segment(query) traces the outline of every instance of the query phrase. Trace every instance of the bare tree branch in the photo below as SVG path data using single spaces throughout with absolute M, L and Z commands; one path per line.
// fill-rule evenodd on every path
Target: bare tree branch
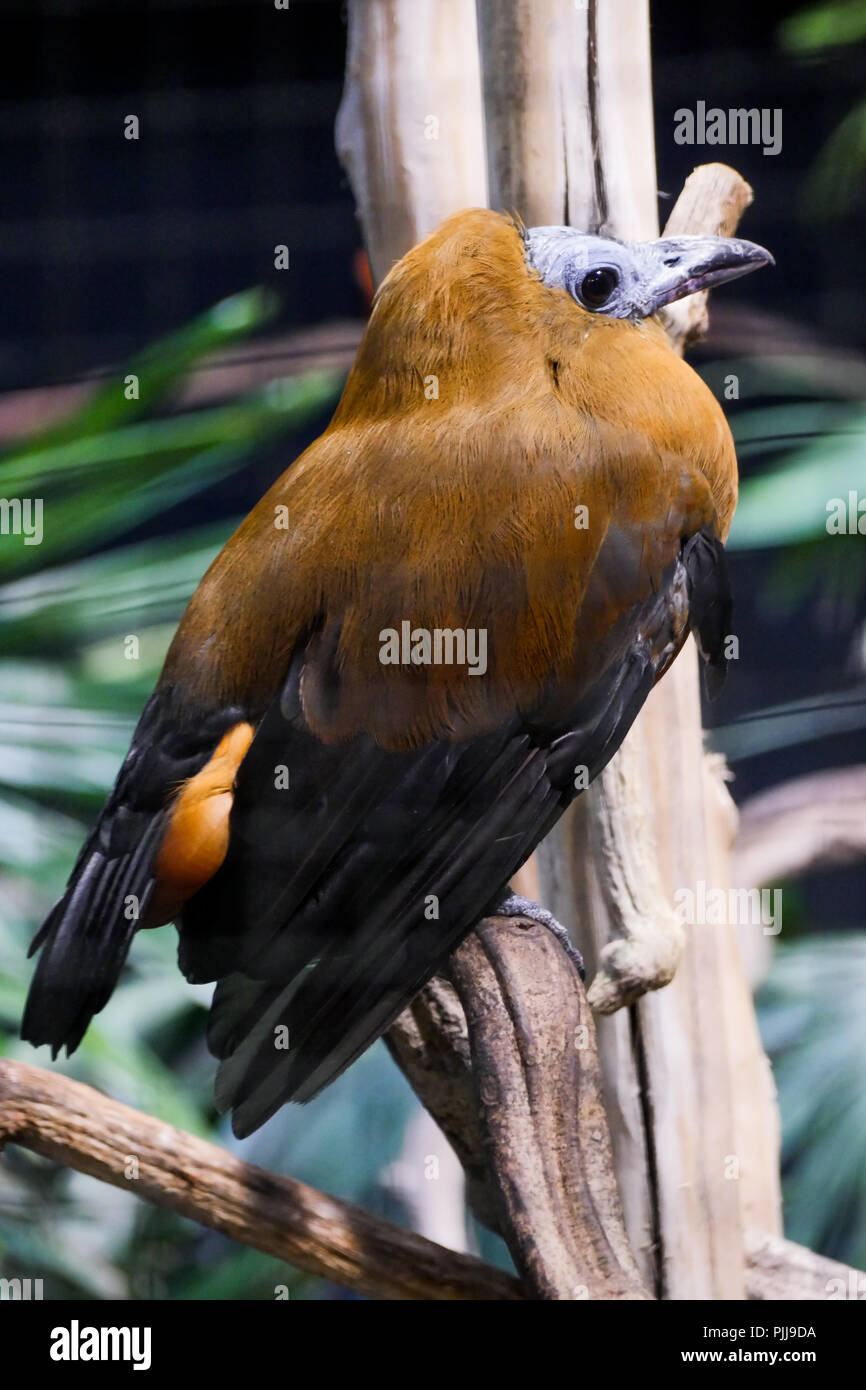
M 445 1135 L 460 1160 L 466 1176 L 466 1194 L 469 1205 L 476 1218 L 490 1230 L 501 1235 L 501 1215 L 490 1187 L 473 1079 L 468 1030 L 462 1005 L 450 981 L 440 976 L 434 976 L 404 1011 L 385 1036 L 386 1044 L 423 1104 Z
M 623 1226 L 603 1101 L 593 1018 L 574 966 L 552 934 L 534 922 L 495 918 L 484 919 L 449 961 L 451 983 L 434 980 L 392 1028 L 388 1044 L 421 1098 L 451 1141 L 466 1169 L 470 1203 L 479 1219 L 504 1236 L 526 1287 L 543 1299 L 647 1298 Z
M 473 1258 L 452 1251 L 295 1180 L 273 1174 L 245 1162 L 207 1142 L 106 1097 L 91 1088 L 52 1072 L 10 1060 L 0 1060 L 0 1146 L 13 1142 L 179 1214 L 313 1274 L 327 1278 L 357 1292 L 383 1299 L 422 1300 L 514 1300 L 525 1296 L 515 1279 Z
M 15 1143 L 177 1213 L 302 1269 L 364 1294 L 385 1299 L 514 1301 L 528 1298 L 526 1286 L 501 1271 L 443 1247 L 294 1180 L 270 1174 L 172 1126 L 105 1097 L 94 1089 L 50 1071 L 0 1058 L 0 1153 L 5 1143 Z M 786 1241 L 753 1230 L 747 1233 L 748 1298 L 810 1300 L 866 1297 L 866 1274 Z M 526 939 L 518 927 L 492 923 L 484 927 L 495 939 L 473 943 L 475 952 L 494 947 L 486 966 L 507 958 L 509 931 L 515 936 L 514 949 L 522 954 Z M 557 971 L 558 945 L 540 940 L 528 947 Z M 530 927 L 530 937 L 542 929 Z M 595 1166 L 590 1155 L 587 1172 Z
M 525 1284 L 541 1299 L 641 1299 L 646 1297 L 623 1225 L 604 1108 L 592 1015 L 575 967 L 550 931 L 537 924 L 485 918 L 450 960 L 451 974 L 467 1018 L 476 1096 L 480 1112 L 482 1138 L 507 1244 Z
M 754 1301 L 866 1300 L 866 1274 L 787 1240 L 751 1229 L 746 1231 L 747 1297 Z
M 733 168 L 721 163 L 699 165 L 688 177 L 667 221 L 663 234 L 668 237 L 691 234 L 732 236 L 736 231 L 743 214 L 753 201 L 753 189 Z M 709 326 L 708 291 L 701 291 L 667 306 L 662 315 L 674 346 L 682 354 L 694 343 L 706 335 Z
M 444 217 L 463 208 L 487 204 L 487 174 L 482 131 L 482 107 L 475 6 L 472 0 L 366 0 L 349 4 L 345 85 L 334 131 L 339 158 L 351 182 L 374 278 L 378 283 L 405 252 L 433 230 Z

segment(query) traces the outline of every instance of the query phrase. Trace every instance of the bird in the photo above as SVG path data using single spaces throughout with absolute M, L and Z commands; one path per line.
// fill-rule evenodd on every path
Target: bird
M 730 428 L 715 395 L 671 347 L 658 311 L 677 299 L 773 262 L 765 248 L 735 237 L 681 236 L 631 243 L 566 227 L 525 227 L 518 217 L 471 208 L 448 218 L 393 266 L 376 294 L 366 330 L 329 426 L 272 485 L 213 560 L 185 611 L 109 797 L 30 953 L 39 952 L 21 1026 L 24 1040 L 71 1053 L 114 990 L 136 931 L 176 923 L 179 967 L 190 982 L 215 984 L 206 1037 L 218 1064 L 214 1096 L 240 1138 L 249 1135 L 288 1101 L 310 1101 L 383 1034 L 483 916 L 531 913 L 537 907 L 511 892 L 510 880 L 566 808 L 605 766 L 691 631 L 697 640 L 709 694 L 717 695 L 725 677 L 732 608 L 724 547 L 736 503 L 737 465 Z

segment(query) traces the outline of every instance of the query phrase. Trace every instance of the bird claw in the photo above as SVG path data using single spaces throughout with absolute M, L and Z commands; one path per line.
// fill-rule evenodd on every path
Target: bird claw
M 549 911 L 533 901 L 518 894 L 510 893 L 495 907 L 492 915 L 502 917 L 527 918 L 547 928 L 554 935 L 576 967 L 583 982 L 586 977 L 582 954 L 573 943 L 566 928 Z

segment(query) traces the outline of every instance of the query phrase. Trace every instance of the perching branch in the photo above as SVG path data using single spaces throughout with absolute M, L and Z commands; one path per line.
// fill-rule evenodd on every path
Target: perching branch
M 501 1216 L 491 1190 L 472 1075 L 471 1056 L 465 1014 L 452 984 L 442 976 L 433 976 L 383 1037 L 391 1054 L 404 1073 L 419 1099 L 451 1144 L 464 1170 L 468 1203 L 475 1217 L 490 1230 L 501 1234 Z
M 356 1292 L 389 1299 L 520 1301 L 528 1292 L 510 1276 L 289 1178 L 272 1175 L 172 1126 L 105 1097 L 94 1089 L 50 1071 L 0 1058 L 0 1154 L 5 1143 L 14 1143 L 178 1213 L 315 1275 L 331 1279 Z M 866 1275 L 786 1241 L 749 1231 L 747 1241 L 749 1298 L 756 1299 L 863 1298 L 866 1294 Z M 137 1168 L 138 1178 L 126 1177 Z
M 0 1059 L 0 1145 L 15 1143 L 191 1219 L 236 1240 L 359 1293 L 383 1299 L 424 1300 L 513 1300 L 524 1296 L 516 1279 L 473 1258 L 454 1252 L 290 1178 L 274 1175 L 239 1159 L 221 1149 L 58 1074 L 18 1062 Z
M 433 980 L 391 1029 L 387 1039 L 392 1052 L 421 1099 L 453 1145 L 466 1170 L 470 1203 L 479 1219 L 504 1236 L 526 1288 L 541 1299 L 636 1299 L 647 1298 L 623 1226 L 603 1101 L 593 1018 L 575 967 L 551 933 L 533 921 L 494 918 L 484 919 L 448 962 L 451 981 Z
M 519 1273 L 538 1298 L 646 1299 L 623 1225 L 603 1104 L 593 1021 L 576 969 L 552 934 L 538 924 L 484 919 L 450 960 L 451 975 L 467 1019 L 473 1072 L 483 1143 L 507 1241 Z
M 469 1202 L 478 1218 L 505 1238 L 527 1290 L 542 1299 L 636 1299 L 647 1298 L 623 1226 L 603 1099 L 593 1017 L 574 965 L 550 932 L 530 921 L 485 918 L 449 961 L 450 981 L 432 980 L 390 1030 L 387 1044 L 421 1099 L 454 1146 L 467 1174 Z
M 687 179 L 666 223 L 663 235 L 669 237 L 694 234 L 732 236 L 736 232 L 742 216 L 753 200 L 753 189 L 735 170 L 722 163 L 699 165 Z M 681 354 L 708 333 L 708 291 L 700 291 L 670 305 L 662 312 L 671 341 Z

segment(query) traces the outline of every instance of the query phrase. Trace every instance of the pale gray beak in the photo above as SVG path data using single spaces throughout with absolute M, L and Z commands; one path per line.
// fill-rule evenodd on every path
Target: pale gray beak
M 665 305 L 696 292 L 707 289 L 746 274 L 763 266 L 775 264 L 773 256 L 763 247 L 743 239 L 718 236 L 685 236 L 664 238 L 645 245 L 645 251 L 651 253 L 654 265 L 652 273 L 645 278 L 650 301 L 645 308 L 652 314 Z

